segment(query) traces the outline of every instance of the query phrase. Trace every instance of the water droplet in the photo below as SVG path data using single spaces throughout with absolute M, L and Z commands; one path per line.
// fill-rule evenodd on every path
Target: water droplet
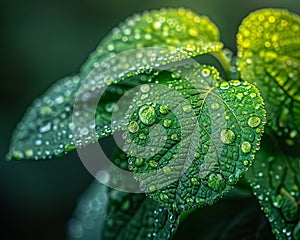
M 220 140 L 225 144 L 229 144 L 234 142 L 235 140 L 235 135 L 233 131 L 229 129 L 225 129 L 221 131 L 220 136 Z
M 163 114 L 167 114 L 169 112 L 168 107 L 167 105 L 161 105 L 159 108 L 160 113 Z
M 278 194 L 278 195 L 272 197 L 272 202 L 274 207 L 278 208 L 282 208 L 281 207 L 283 203 L 282 195 Z
M 80 135 L 88 135 L 89 133 L 89 132 L 88 128 L 85 127 L 80 130 Z
M 221 174 L 215 174 L 213 173 L 209 175 L 208 180 L 208 186 L 212 189 L 216 191 L 221 190 L 224 188 L 225 184 L 224 185 L 224 180 Z
M 289 134 L 290 138 L 295 138 L 297 135 L 297 130 L 292 130 Z
M 244 96 L 244 94 L 243 93 L 239 93 L 236 95 L 237 99 L 242 100 Z
M 246 168 L 249 164 L 249 161 L 248 160 L 245 160 L 244 159 L 243 164 Z
M 244 141 L 241 146 L 241 148 L 242 152 L 246 154 L 250 152 L 251 150 L 251 144 L 249 142 L 245 141 Z
M 182 108 L 184 112 L 188 113 L 192 111 L 192 106 L 190 105 L 184 105 L 186 106 L 182 106 L 184 107 Z
M 175 141 L 179 140 L 178 135 L 174 133 L 174 134 L 171 135 L 171 140 Z
M 164 193 L 160 193 L 159 196 L 160 199 L 164 202 L 168 202 L 169 200 L 169 199 L 168 195 Z
M 143 140 L 147 138 L 146 134 L 142 132 L 139 134 L 139 139 L 142 139 Z
M 150 89 L 150 86 L 147 84 L 145 84 L 140 87 L 140 88 L 143 93 L 147 93 Z
M 39 131 L 42 133 L 45 133 L 51 130 L 52 124 L 49 122 L 44 125 L 45 126 L 40 127 Z
M 236 86 L 238 86 L 242 83 L 238 80 L 232 80 L 231 83 L 231 85 Z
M 150 159 L 149 164 L 152 168 L 156 168 L 158 165 L 158 164 L 155 160 L 151 160 Z
M 167 128 L 168 128 L 172 125 L 172 121 L 169 119 L 165 119 L 163 122 L 163 126 Z
M 25 157 L 28 158 L 32 157 L 34 153 L 32 149 L 28 149 L 26 150 L 25 151 Z
M 138 131 L 139 130 L 139 126 L 137 122 L 135 121 L 131 121 L 128 126 L 128 131 L 132 133 L 134 133 Z
M 181 75 L 180 74 L 176 72 L 172 72 L 171 75 L 172 78 L 175 79 L 180 79 Z
M 220 84 L 220 88 L 223 89 L 228 89 L 229 87 L 229 83 L 224 81 Z
M 200 184 L 197 178 L 191 178 L 190 180 L 193 185 L 199 185 Z
M 210 69 L 206 68 L 203 68 L 201 72 L 202 76 L 206 78 L 207 77 L 210 75 Z
M 148 192 L 154 192 L 156 189 L 155 185 L 150 185 L 148 188 Z
M 156 118 L 156 116 L 155 111 L 153 107 L 148 105 L 143 105 L 139 110 L 139 117 L 142 123 L 144 123 L 146 125 L 151 125 L 155 122 Z
M 43 116 L 47 115 L 51 115 L 52 113 L 52 108 L 46 105 L 45 105 L 41 107 L 39 111 L 39 114 Z
M 136 166 L 140 166 L 143 165 L 144 161 L 143 158 L 138 157 L 137 159 L 136 157 L 135 164 Z
M 258 126 L 261 122 L 261 119 L 259 117 L 255 116 L 251 116 L 248 120 L 248 122 L 247 122 L 250 127 L 254 128 Z
M 188 205 L 192 205 L 194 201 L 193 198 L 189 197 L 187 199 L 186 197 L 186 202 Z
M 169 175 L 171 172 L 171 168 L 167 166 L 164 166 L 163 169 L 164 174 Z
M 195 158 L 198 159 L 200 158 L 201 154 L 199 152 L 195 152 L 194 155 Z
M 214 110 L 218 110 L 220 107 L 218 103 L 212 103 L 211 105 L 211 109 Z
M 34 144 L 38 146 L 42 144 L 42 140 L 41 139 L 37 139 Z

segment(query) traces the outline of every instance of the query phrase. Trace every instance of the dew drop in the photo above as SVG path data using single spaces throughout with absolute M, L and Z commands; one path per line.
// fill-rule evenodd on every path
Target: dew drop
M 204 78 L 205 76 L 205 78 L 209 76 L 210 74 L 210 70 L 207 68 L 203 68 L 205 69 L 202 69 L 201 73 Z
M 251 150 L 251 144 L 249 142 L 245 141 L 244 141 L 241 146 L 241 148 L 242 152 L 246 154 L 250 152 Z
M 235 135 L 233 131 L 229 129 L 225 129 L 221 131 L 220 136 L 220 140 L 225 144 L 229 144 L 234 142 L 235 140 Z
M 136 166 L 140 166 L 143 165 L 144 161 L 143 158 L 138 157 L 137 159 L 136 157 L 135 164 Z
M 52 108 L 50 106 L 44 105 L 46 106 L 42 106 L 39 111 L 39 114 L 43 116 L 52 114 Z
M 148 188 L 148 192 L 154 192 L 156 189 L 155 185 L 150 185 Z
M 163 169 L 164 174 L 169 175 L 171 172 L 171 168 L 167 166 L 164 166 Z
M 193 198 L 189 197 L 187 199 L 186 197 L 186 202 L 188 205 L 192 205 L 194 201 Z
M 139 117 L 142 123 L 144 123 L 146 125 L 151 125 L 155 122 L 156 118 L 156 116 L 155 111 L 153 107 L 148 105 L 143 105 L 139 110 Z
M 168 202 L 169 200 L 169 199 L 168 195 L 164 193 L 160 193 L 159 196 L 160 199 L 164 202 Z
M 168 106 L 166 105 L 161 105 L 159 108 L 160 113 L 163 114 L 167 114 L 169 110 L 168 111 Z
M 190 180 L 193 186 L 194 185 L 199 185 L 200 184 L 197 178 L 191 178 Z
M 220 107 L 218 103 L 212 103 L 211 105 L 211 109 L 214 110 L 218 110 Z
M 40 127 L 39 131 L 41 132 L 39 133 L 45 133 L 51 130 L 52 125 L 49 121 L 48 123 L 41 127 Z
M 128 131 L 132 133 L 134 133 L 138 131 L 139 130 L 139 126 L 137 122 L 135 121 L 131 121 L 128 126 Z
M 140 88 L 143 93 L 147 93 L 150 89 L 150 86 L 147 84 L 145 84 L 140 87 Z
M 175 141 L 179 140 L 178 135 L 174 133 L 174 134 L 171 135 L 171 140 Z
M 155 160 L 151 160 L 150 159 L 149 164 L 152 168 L 156 168 L 158 165 L 158 164 Z
M 223 89 L 228 89 L 229 87 L 229 83 L 224 81 L 220 84 L 220 88 Z
M 261 119 L 260 118 L 256 116 L 253 116 L 249 118 L 247 123 L 248 123 L 249 126 L 253 128 L 257 127 L 261 122 Z
M 209 175 L 208 180 L 208 186 L 212 189 L 216 191 L 218 190 L 222 190 L 224 187 L 224 180 L 221 174 L 217 174 L 213 173 Z
M 186 106 L 182 106 L 184 107 L 182 108 L 184 112 L 189 113 L 192 111 L 192 106 L 190 105 L 184 105 Z
M 278 195 L 272 197 L 272 200 L 273 206 L 277 208 L 281 208 L 283 202 L 282 195 L 278 194 Z
M 163 126 L 167 128 L 168 128 L 172 125 L 172 121 L 169 119 L 165 119 L 163 122 Z
M 25 157 L 28 158 L 32 157 L 34 153 L 32 149 L 28 149 L 26 150 L 25 151 Z

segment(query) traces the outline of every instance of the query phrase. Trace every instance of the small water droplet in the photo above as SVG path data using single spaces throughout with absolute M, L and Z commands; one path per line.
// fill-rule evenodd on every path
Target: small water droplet
M 174 133 L 174 134 L 171 135 L 171 140 L 175 141 L 179 140 L 178 135 Z
M 146 125 L 151 125 L 155 122 L 156 118 L 155 109 L 151 106 L 147 105 L 143 105 L 139 110 L 139 117 L 142 123 L 144 123 Z
M 39 131 L 41 132 L 39 133 L 45 133 L 51 130 L 52 125 L 51 122 L 49 122 L 44 125 L 45 126 L 40 127 Z
M 187 199 L 186 197 L 186 202 L 188 205 L 192 205 L 194 202 L 193 198 L 189 197 Z
M 143 165 L 144 161 L 143 158 L 138 157 L 137 159 L 136 157 L 135 164 L 136 166 L 140 166 Z
M 234 142 L 235 140 L 235 135 L 233 131 L 229 129 L 225 129 L 221 131 L 220 136 L 220 140 L 225 144 L 229 144 Z
M 244 159 L 243 164 L 246 168 L 249 164 L 249 161 L 248 160 L 245 160 Z
M 145 133 L 141 132 L 139 135 L 139 139 L 143 140 L 147 138 L 147 137 Z
M 147 84 L 145 84 L 140 87 L 140 88 L 143 93 L 147 93 L 150 89 L 150 86 Z
M 193 186 L 194 185 L 199 185 L 200 184 L 197 178 L 191 178 L 190 180 Z
M 248 120 L 247 122 L 250 127 L 254 128 L 258 126 L 261 122 L 261 119 L 259 117 L 255 116 L 251 116 Z
M 223 89 L 228 89 L 229 87 L 229 83 L 224 81 L 220 84 L 220 88 Z
M 41 107 L 39 111 L 39 114 L 43 116 L 47 115 L 51 115 L 52 113 L 53 112 L 51 107 L 46 105 L 45 105 Z
M 163 126 L 167 128 L 168 128 L 172 125 L 172 121 L 169 119 L 165 119 L 163 122 Z
M 163 169 L 164 174 L 169 175 L 171 172 L 171 168 L 167 166 L 164 166 Z
M 202 76 L 206 78 L 210 75 L 210 69 L 206 68 L 203 68 L 201 72 Z
M 154 192 L 156 189 L 155 185 L 150 185 L 148 188 L 148 192 Z
M 160 193 L 159 196 L 160 199 L 164 202 L 168 202 L 169 200 L 169 199 L 168 195 L 164 193 Z
M 131 121 L 128 126 L 128 131 L 132 133 L 134 133 L 138 131 L 139 130 L 139 126 L 137 122 L 135 121 Z
M 208 180 L 208 186 L 212 189 L 216 191 L 219 191 L 223 189 L 225 185 L 224 182 L 224 180 L 221 174 L 217 174 L 213 173 L 209 175 Z
M 182 106 L 184 107 L 182 108 L 184 112 L 188 113 L 192 111 L 192 106 L 190 105 L 184 105 L 186 106 Z
M 167 114 L 169 112 L 168 107 L 167 105 L 161 105 L 159 108 L 160 113 L 163 114 Z
M 150 159 L 149 164 L 152 168 L 156 168 L 158 165 L 158 164 L 155 160 L 151 160 Z
M 244 141 L 241 146 L 241 148 L 242 152 L 246 154 L 250 152 L 251 150 L 251 144 L 249 142 L 245 141 Z
M 218 110 L 220 107 L 218 103 L 212 103 L 211 105 L 211 109 L 214 110 Z

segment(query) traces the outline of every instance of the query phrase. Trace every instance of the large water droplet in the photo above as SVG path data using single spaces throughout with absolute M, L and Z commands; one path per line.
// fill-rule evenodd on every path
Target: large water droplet
M 251 144 L 249 142 L 245 141 L 244 141 L 241 146 L 241 148 L 242 152 L 246 154 L 250 152 L 251 150 Z
M 229 87 L 229 83 L 224 81 L 224 82 L 221 83 L 220 86 L 221 89 L 228 89 Z
M 143 105 L 139 110 L 139 117 L 142 123 L 144 123 L 146 125 L 151 125 L 155 122 L 156 118 L 155 109 L 151 106 L 147 105 Z
M 216 191 L 220 190 L 219 191 L 223 189 L 224 187 L 224 180 L 221 174 L 215 174 L 213 173 L 209 175 L 208 180 L 208 186 L 214 190 Z
M 138 157 L 137 159 L 136 157 L 135 164 L 136 166 L 140 166 L 143 165 L 144 161 L 143 158 Z
M 188 113 L 192 111 L 192 106 L 190 105 L 184 105 L 186 106 L 182 106 L 184 107 L 182 108 L 184 112 Z
M 233 131 L 229 129 L 225 129 L 221 131 L 220 136 L 220 140 L 225 144 L 229 144 L 234 142 L 235 140 L 235 135 Z
M 253 116 L 249 118 L 247 123 L 248 123 L 249 126 L 253 128 L 257 127 L 261 122 L 261 119 L 260 118 L 256 116 Z
M 137 122 L 135 121 L 131 121 L 128 126 L 128 131 L 132 133 L 134 133 L 138 131 L 139 130 L 139 126 Z
M 169 119 L 165 119 L 163 122 L 163 126 L 167 128 L 168 128 L 172 125 L 172 121 Z

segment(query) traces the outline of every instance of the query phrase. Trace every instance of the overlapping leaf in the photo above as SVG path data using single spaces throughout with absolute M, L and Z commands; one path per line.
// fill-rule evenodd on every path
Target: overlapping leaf
M 249 170 L 246 176 L 252 187 L 254 192 L 268 219 L 272 227 L 274 233 L 278 239 L 300 239 L 300 218 L 299 214 L 300 194 L 300 162 L 299 151 L 294 148 L 288 148 L 278 141 L 278 139 L 264 138 L 264 140 L 261 151 L 257 154 L 255 163 Z
M 211 204 L 230 189 L 235 184 L 251 163 L 259 144 L 265 119 L 265 112 L 262 100 L 257 89 L 251 84 L 234 80 L 227 82 L 220 81 L 218 72 L 212 67 L 196 64 L 179 66 L 156 76 L 157 80 L 162 77 L 167 80 L 165 85 L 149 84 L 143 85 L 140 92 L 136 96 L 128 113 L 129 117 L 127 128 L 127 138 L 124 149 L 129 155 L 129 167 L 133 172 L 140 183 L 141 189 L 145 190 L 150 197 L 162 203 L 165 207 L 180 212 L 207 204 Z
M 266 107 L 268 114 L 268 125 L 280 135 L 285 134 L 288 136 L 287 142 L 293 144 L 294 138 L 299 138 L 300 122 L 300 31 L 300 17 L 285 10 L 267 9 L 263 9 L 250 14 L 247 18 L 244 19 L 241 25 L 237 36 L 238 46 L 239 67 L 242 79 L 255 83 L 260 90 L 266 102 Z
M 218 40 L 218 29 L 205 17 L 200 17 L 193 13 L 182 9 L 166 9 L 158 11 L 153 11 L 130 18 L 113 31 L 99 46 L 84 65 L 79 76 L 67 78 L 58 82 L 31 106 L 21 121 L 14 134 L 8 158 L 24 159 L 22 158 L 37 159 L 58 156 L 73 149 L 77 146 L 81 147 L 111 133 L 110 120 L 112 112 L 117 111 L 116 100 L 129 88 L 144 81 L 151 81 L 151 71 L 171 62 L 176 62 L 197 55 L 221 50 L 222 45 Z M 74 113 L 73 109 L 75 101 L 79 109 L 78 113 Z M 137 81 L 131 78 L 143 74 L 147 76 L 140 77 Z M 75 125 L 71 117 L 79 116 Z M 98 104 L 99 99 L 102 95 L 102 104 Z M 96 117 L 92 122 L 85 119 Z M 123 80 L 128 82 L 119 85 Z

